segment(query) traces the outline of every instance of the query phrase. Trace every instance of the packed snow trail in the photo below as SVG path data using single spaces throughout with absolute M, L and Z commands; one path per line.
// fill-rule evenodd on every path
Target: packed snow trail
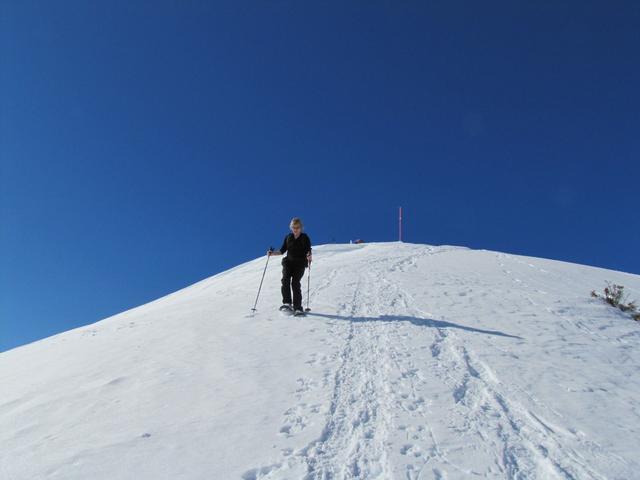
M 248 303 L 264 266 L 264 256 L 154 302 L 81 329 L 74 330 L 0 355 L 0 381 L 8 386 L 6 398 L 0 401 L 0 441 L 7 446 L 0 455 L 1 478 L 237 478 L 245 480 L 272 479 L 425 479 L 429 478 L 598 479 L 637 478 L 640 417 L 640 325 L 588 295 L 608 280 L 623 284 L 634 298 L 640 299 L 640 277 L 579 265 L 463 248 L 391 243 L 356 245 L 329 245 L 315 248 L 310 312 L 306 318 L 279 314 L 279 267 L 269 265 L 257 313 L 251 315 Z

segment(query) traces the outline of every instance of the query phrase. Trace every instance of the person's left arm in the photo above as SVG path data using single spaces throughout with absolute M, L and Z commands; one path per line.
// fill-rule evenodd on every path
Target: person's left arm
M 311 264 L 312 260 L 312 252 L 311 241 L 309 237 L 307 235 L 307 248 L 306 257 L 309 265 Z

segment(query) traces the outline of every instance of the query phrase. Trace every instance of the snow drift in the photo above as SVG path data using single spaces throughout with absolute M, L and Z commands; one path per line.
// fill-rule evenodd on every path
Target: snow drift
M 640 276 L 555 261 L 461 248 L 398 243 L 316 246 L 310 289 L 312 313 L 301 319 L 278 313 L 280 264 L 270 261 L 256 315 L 249 315 L 266 257 L 261 257 L 148 304 L 82 328 L 76 329 L 0 354 L 0 477 L 4 479 L 368 479 L 495 478 L 628 479 L 640 476 L 640 324 L 588 295 L 592 289 L 601 289 L 607 280 L 625 285 L 632 297 L 640 300 Z

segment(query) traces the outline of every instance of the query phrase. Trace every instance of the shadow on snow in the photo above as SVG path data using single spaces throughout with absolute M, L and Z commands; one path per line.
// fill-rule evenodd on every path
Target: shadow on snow
M 408 316 L 383 315 L 375 317 L 345 316 L 312 312 L 307 312 L 307 316 L 314 316 L 323 318 L 356 322 L 371 322 L 380 321 L 384 322 L 405 321 L 420 327 L 437 328 L 441 328 L 445 329 L 450 328 L 463 330 L 471 332 L 517 339 L 523 340 L 522 337 L 494 330 L 486 330 L 462 325 L 441 320 Z

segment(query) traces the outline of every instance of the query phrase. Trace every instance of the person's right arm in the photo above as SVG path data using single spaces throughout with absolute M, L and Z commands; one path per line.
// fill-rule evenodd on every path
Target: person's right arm
M 280 249 L 278 250 L 269 250 L 266 254 L 270 256 L 274 256 L 283 255 L 287 250 L 287 236 L 284 237 L 283 243 Z

